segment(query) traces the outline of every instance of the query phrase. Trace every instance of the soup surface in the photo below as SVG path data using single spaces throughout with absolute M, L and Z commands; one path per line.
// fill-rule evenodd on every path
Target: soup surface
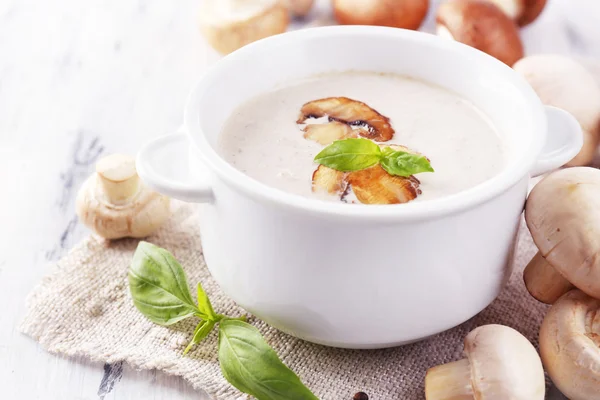
M 321 75 L 284 85 L 254 98 L 238 107 L 225 123 L 219 138 L 218 151 L 232 165 L 249 176 L 269 186 L 291 193 L 326 200 L 353 203 L 402 203 L 413 199 L 397 195 L 402 201 L 365 201 L 363 196 L 357 201 L 359 182 L 348 179 L 336 190 L 318 190 L 312 177 L 319 165 L 313 161 L 316 155 L 334 140 L 329 136 L 316 138 L 306 134 L 307 125 L 321 124 L 352 131 L 353 136 L 372 139 L 375 125 L 359 115 L 352 118 L 340 118 L 340 113 L 312 114 L 299 118 L 305 104 L 322 99 L 346 98 L 364 106 L 388 121 L 394 132 L 391 139 L 378 137 L 376 143 L 382 146 L 401 145 L 428 158 L 435 172 L 417 173 L 412 184 L 416 189 L 416 202 L 453 194 L 475 186 L 497 174 L 504 166 L 504 149 L 499 135 L 486 116 L 467 100 L 448 90 L 419 80 L 397 75 L 362 72 L 344 72 Z M 398 179 L 390 179 L 379 183 L 378 189 L 395 193 Z

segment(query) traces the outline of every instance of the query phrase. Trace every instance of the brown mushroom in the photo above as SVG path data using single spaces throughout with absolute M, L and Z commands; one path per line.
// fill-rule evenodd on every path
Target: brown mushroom
M 550 377 L 558 389 L 571 400 L 597 400 L 600 396 L 600 300 L 592 298 L 580 291 L 574 290 L 564 295 L 553 305 L 543 321 L 540 331 L 540 351 L 543 364 Z
M 545 395 L 545 379 L 541 361 L 533 345 L 522 335 L 514 329 L 500 325 L 486 325 L 475 329 L 466 336 L 464 343 L 465 359 L 431 368 L 427 372 L 425 380 L 425 396 L 427 400 L 543 400 Z
M 311 140 L 323 145 L 328 145 L 332 143 L 336 140 L 339 140 L 358 137 L 358 134 L 348 124 L 337 121 L 332 121 L 325 124 L 308 124 L 304 129 L 304 138 Z
M 389 119 L 362 102 L 344 97 L 330 97 L 309 102 L 303 105 L 297 121 L 298 124 L 304 123 L 308 118 L 319 118 L 327 116 L 331 120 L 341 122 L 352 125 L 364 125 L 367 129 L 361 129 L 358 133 L 362 136 L 380 142 L 391 140 L 395 132 L 390 123 Z
M 540 252 L 525 269 L 524 278 L 528 290 L 537 300 L 550 304 L 571 288 L 570 283 L 592 297 L 600 298 L 600 239 L 600 215 L 598 203 L 600 196 L 600 170 L 587 167 L 576 167 L 553 172 L 536 185 L 530 194 L 526 204 L 525 215 L 527 225 Z
M 372 25 L 385 26 L 416 30 L 420 27 L 427 14 L 429 6 L 429 0 L 333 0 L 334 15 L 339 23 L 345 25 Z
M 545 7 L 547 0 L 487 0 L 496 4 L 508 16 L 520 26 L 524 26 L 529 24 L 535 20 L 541 13 Z
M 568 57 L 557 55 L 533 55 L 522 59 L 514 65 L 514 69 L 525 78 L 536 92 L 543 103 L 549 105 L 564 109 L 573 115 L 579 122 L 584 133 L 584 144 L 579 154 L 566 165 L 571 166 L 588 165 L 592 161 L 597 150 L 600 126 L 600 88 L 592 75 L 578 62 Z
M 480 50 L 511 66 L 524 56 L 524 51 L 517 26 L 502 10 L 495 5 L 485 0 L 455 0 L 446 2 L 440 5 L 437 15 L 437 32 L 439 36 L 447 37 Z
M 288 9 L 280 0 L 203 0 L 200 12 L 200 26 L 202 32 L 211 46 L 221 53 L 228 54 L 250 43 L 266 37 L 282 33 L 286 31 L 289 21 Z

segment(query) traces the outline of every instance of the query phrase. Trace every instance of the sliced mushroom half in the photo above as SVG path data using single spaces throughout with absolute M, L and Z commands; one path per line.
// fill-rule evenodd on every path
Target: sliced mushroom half
M 393 137 L 395 132 L 390 123 L 389 119 L 362 102 L 345 97 L 330 97 L 309 102 L 303 105 L 297 123 L 304 123 L 307 119 L 312 118 L 328 117 L 332 121 L 336 121 L 355 126 L 364 126 L 366 129 L 358 131 L 360 135 L 378 142 L 382 142 L 389 141 Z

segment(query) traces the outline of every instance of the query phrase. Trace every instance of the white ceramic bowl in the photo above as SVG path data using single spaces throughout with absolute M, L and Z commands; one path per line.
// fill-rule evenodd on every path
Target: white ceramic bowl
M 315 343 L 352 348 L 373 348 L 393 346 L 421 339 L 460 324 L 482 310 L 499 294 L 511 271 L 511 260 L 519 220 L 527 194 L 528 178 L 561 166 L 576 154 L 583 143 L 578 123 L 564 111 L 543 106 L 527 83 L 507 66 L 481 52 L 461 44 L 427 34 L 390 28 L 370 27 L 326 27 L 288 33 L 253 43 L 219 61 L 198 83 L 187 101 L 183 131 L 154 140 L 140 151 L 137 165 L 140 176 L 149 186 L 175 198 L 202 203 L 200 228 L 204 253 L 210 271 L 223 290 L 241 306 L 278 329 Z M 348 70 L 361 70 L 398 73 L 424 79 L 450 89 L 471 100 L 493 120 L 509 149 L 510 161 L 497 176 L 469 190 L 440 199 L 393 206 L 357 206 L 317 201 L 276 190 L 253 180 L 224 161 L 214 149 L 224 121 L 239 104 L 282 83 L 318 73 Z

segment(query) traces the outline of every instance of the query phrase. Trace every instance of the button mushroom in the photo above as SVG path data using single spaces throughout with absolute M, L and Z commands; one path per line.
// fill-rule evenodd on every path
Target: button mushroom
M 428 370 L 425 381 L 426 400 L 543 400 L 545 393 L 545 379 L 541 361 L 533 345 L 522 335 L 514 329 L 500 325 L 486 325 L 475 329 L 466 336 L 464 344 L 464 351 L 467 358 L 462 360 L 438 366 Z
M 600 214 L 598 210 L 598 198 L 600 198 L 600 170 L 587 167 L 576 167 L 553 172 L 536 185 L 530 194 L 526 204 L 525 219 L 534 241 L 540 251 L 525 269 L 524 278 L 527 289 L 538 300 L 548 304 L 552 303 L 574 286 L 593 297 L 600 298 L 600 240 Z
M 126 237 L 132 237 L 139 238 L 148 236 L 159 228 L 170 216 L 170 201 L 168 197 L 159 194 L 146 187 L 140 180 L 136 171 L 134 158 L 125 155 L 115 154 L 103 158 L 96 164 L 96 173 L 89 177 L 79 191 L 76 201 L 76 212 L 82 222 L 99 235 L 107 239 L 116 239 Z
M 535 20 L 541 13 L 545 7 L 547 0 L 487 0 L 494 3 L 513 20 L 520 26 L 524 26 L 529 24 Z
M 514 65 L 514 70 L 523 75 L 536 92 L 544 104 L 561 108 L 571 113 L 579 122 L 584 132 L 584 146 L 578 155 L 568 163 L 568 166 L 577 166 L 590 164 L 596 152 L 600 127 L 600 90 L 593 76 L 579 63 L 568 57 L 557 55 L 533 55 L 522 59 Z
M 285 32 L 289 22 L 288 9 L 280 0 L 204 0 L 200 12 L 200 24 L 201 30 L 212 47 L 224 54 L 230 53 L 250 43 L 266 37 Z
M 429 0 L 333 0 L 333 5 L 335 18 L 340 24 L 349 25 L 370 25 L 387 26 L 415 30 L 419 28 L 427 14 L 429 6 Z
M 457 0 L 446 2 L 440 5 L 436 19 L 438 36 L 450 38 L 480 50 L 511 66 L 524 56 L 523 47 L 516 24 L 497 6 L 485 0 Z
M 594 299 L 577 290 L 573 290 L 563 296 L 553 305 L 543 321 L 540 332 L 540 351 L 544 367 L 557 388 L 571 400 L 596 400 L 600 398 L 600 300 Z

